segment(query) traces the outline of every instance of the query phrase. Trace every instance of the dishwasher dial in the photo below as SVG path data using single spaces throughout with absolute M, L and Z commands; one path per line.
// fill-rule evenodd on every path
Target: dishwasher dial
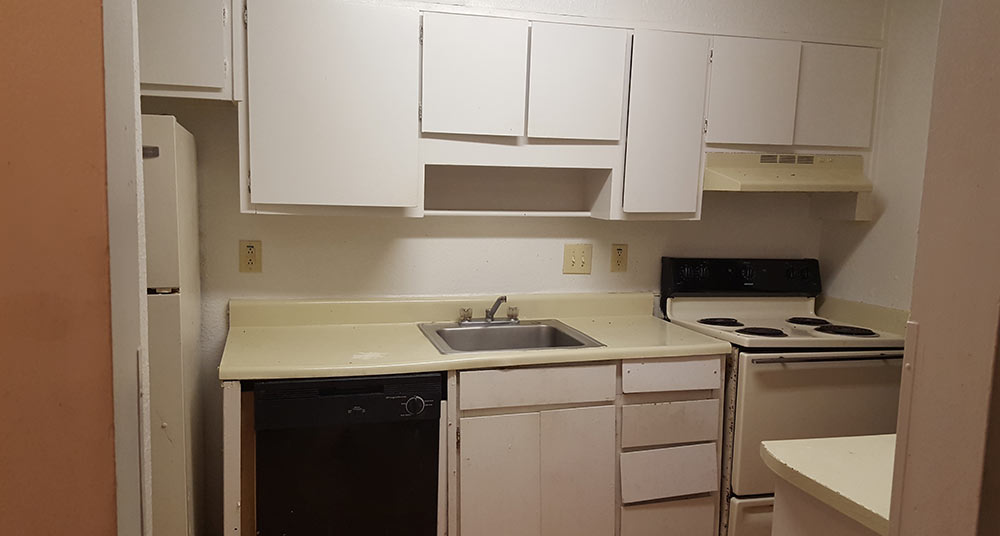
M 405 403 L 405 408 L 409 415 L 419 415 L 425 410 L 426 404 L 425 400 L 419 396 L 411 396 Z

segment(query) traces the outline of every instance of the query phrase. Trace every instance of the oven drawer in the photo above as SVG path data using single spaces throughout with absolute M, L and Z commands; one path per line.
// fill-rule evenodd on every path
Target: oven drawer
M 718 460 L 716 442 L 701 444 L 622 453 L 620 457 L 622 498 L 624 503 L 630 503 L 718 491 L 719 485 Z
M 603 364 L 598 365 L 551 367 L 520 369 L 499 369 L 476 371 L 459 372 L 459 409 L 464 410 L 560 404 L 615 401 L 616 395 L 616 364 Z
M 642 504 L 621 507 L 621 536 L 712 536 L 715 531 L 717 496 L 704 496 L 696 498 Z
M 760 498 L 742 499 L 734 498 L 730 501 L 728 536 L 770 536 L 772 531 L 772 522 L 774 506 L 774 497 L 769 497 Z
M 627 361 L 623 362 L 622 385 L 624 393 L 639 393 L 721 389 L 721 358 L 717 356 L 707 357 L 673 358 Z
M 622 412 L 622 447 L 627 448 L 718 440 L 720 421 L 720 400 L 708 400 L 684 401 L 648 404 L 624 405 Z

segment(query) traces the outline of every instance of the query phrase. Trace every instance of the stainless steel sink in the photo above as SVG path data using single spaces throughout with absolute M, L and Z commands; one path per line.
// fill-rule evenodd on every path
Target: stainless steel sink
M 442 354 L 512 350 L 563 348 L 583 348 L 604 346 L 602 343 L 557 320 L 533 320 L 514 323 L 501 321 L 488 322 L 438 323 L 419 324 L 419 328 Z

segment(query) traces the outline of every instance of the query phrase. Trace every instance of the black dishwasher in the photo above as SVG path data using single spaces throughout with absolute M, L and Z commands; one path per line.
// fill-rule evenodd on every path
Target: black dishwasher
M 254 383 L 254 417 L 256 440 L 256 509 L 257 535 L 269 536 L 437 535 L 440 403 L 444 396 L 444 375 L 440 373 L 413 374 L 309 380 L 263 381 Z

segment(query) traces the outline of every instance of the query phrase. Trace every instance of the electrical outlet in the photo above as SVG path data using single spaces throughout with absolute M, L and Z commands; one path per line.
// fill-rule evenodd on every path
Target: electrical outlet
M 610 272 L 626 272 L 628 264 L 628 244 L 612 244 L 611 249 L 611 265 Z
M 260 240 L 240 240 L 239 245 L 240 250 L 239 263 L 239 272 L 252 273 L 260 273 L 262 270 L 262 244 Z
M 593 248 L 593 244 L 566 244 L 564 248 L 563 274 L 590 274 Z

